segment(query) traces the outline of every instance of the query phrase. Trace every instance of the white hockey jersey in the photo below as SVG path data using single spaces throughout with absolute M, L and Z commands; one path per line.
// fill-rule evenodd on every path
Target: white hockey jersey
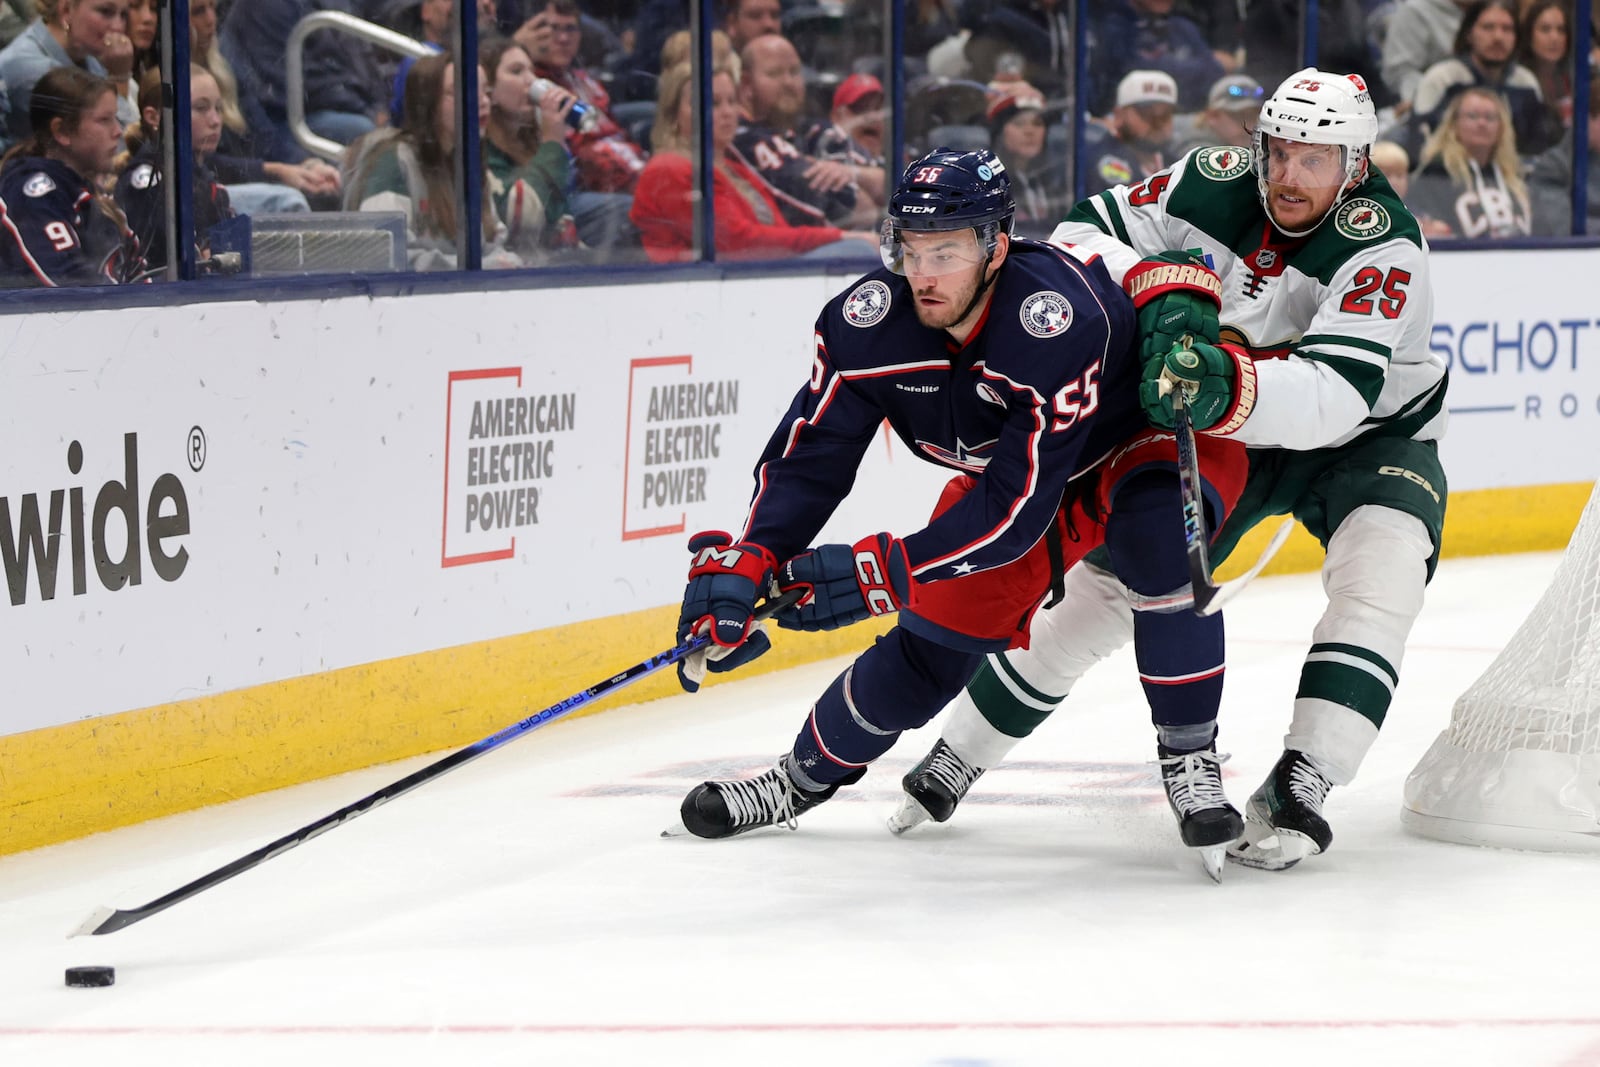
M 1337 446 L 1362 436 L 1382 434 L 1433 441 L 1445 431 L 1447 365 L 1428 345 L 1433 321 L 1426 244 L 1414 218 L 1376 169 L 1309 236 L 1289 239 L 1272 227 L 1260 202 L 1248 148 L 1213 147 L 1195 150 L 1165 170 L 1135 185 L 1119 186 L 1080 202 L 1052 235 L 1053 242 L 1087 248 L 1103 257 L 1113 277 L 1119 279 L 1141 258 L 1169 250 L 1192 250 L 1204 255 L 1222 279 L 1221 338 L 1255 355 L 1258 392 L 1254 409 L 1232 437 L 1249 445 L 1305 450 Z

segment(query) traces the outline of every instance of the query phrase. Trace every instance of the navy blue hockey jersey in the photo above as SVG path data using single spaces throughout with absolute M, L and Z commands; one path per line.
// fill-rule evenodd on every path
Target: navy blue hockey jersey
M 860 461 L 885 418 L 908 448 L 923 459 L 978 478 L 978 487 L 926 527 L 903 537 L 914 576 L 919 583 L 960 576 L 1013 562 L 1038 542 L 1056 513 L 1069 480 L 1093 468 L 1121 442 L 1148 427 L 1136 394 L 1140 373 L 1135 347 L 1135 316 L 1130 300 L 1096 260 L 1086 265 L 1056 245 L 1014 239 L 983 319 L 963 347 L 946 332 L 919 323 L 907 279 L 882 268 L 863 277 L 828 303 L 817 321 L 813 371 L 762 453 L 743 539 L 766 546 L 781 561 L 806 548 L 851 488 Z
M 114 284 L 132 281 L 143 270 L 137 241 L 124 224 L 110 217 L 96 202 L 90 184 L 65 163 L 44 157 L 23 157 L 13 160 L 0 175 L 0 274 L 0 284 L 15 286 L 72 286 Z

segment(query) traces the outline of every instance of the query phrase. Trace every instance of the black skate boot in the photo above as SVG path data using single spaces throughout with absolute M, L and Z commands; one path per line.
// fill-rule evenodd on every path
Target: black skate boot
M 783 756 L 774 768 L 753 779 L 709 781 L 693 787 L 679 807 L 683 828 L 695 836 L 711 839 L 725 838 L 764 827 L 781 825 L 793 831 L 798 816 L 831 798 L 841 786 L 855 782 L 866 772 L 864 768 L 820 792 L 810 792 L 797 785 L 788 773 L 788 756 Z M 663 835 L 673 837 L 673 829 Z
M 1242 865 L 1272 870 L 1288 869 L 1306 857 L 1325 852 L 1331 845 L 1333 831 L 1320 813 L 1332 784 L 1302 752 L 1286 750 L 1261 786 L 1250 797 L 1246 807 L 1245 838 L 1229 849 L 1229 858 Z
M 1222 783 L 1220 765 L 1227 757 L 1216 754 L 1214 742 L 1206 748 L 1190 752 L 1179 752 L 1158 743 L 1158 764 L 1169 804 L 1178 820 L 1183 844 L 1197 850 L 1207 874 L 1215 881 L 1220 882 L 1226 847 L 1240 839 L 1245 830 L 1244 819 L 1228 801 Z
M 930 752 L 901 779 L 904 792 L 899 809 L 889 817 L 888 826 L 893 833 L 901 834 L 929 819 L 942 823 L 949 819 L 974 782 L 984 773 L 984 769 L 969 764 L 940 738 Z

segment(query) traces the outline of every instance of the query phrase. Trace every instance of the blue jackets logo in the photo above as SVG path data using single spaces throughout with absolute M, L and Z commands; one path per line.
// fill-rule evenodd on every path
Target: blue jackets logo
M 882 282 L 877 280 L 869 280 L 858 286 L 846 299 L 843 306 L 844 319 L 853 326 L 864 328 L 875 325 L 887 315 L 891 301 L 890 289 Z
M 1070 327 L 1073 315 L 1071 305 L 1062 294 L 1052 291 L 1041 291 L 1026 298 L 1021 304 L 1020 319 L 1025 330 L 1034 337 L 1047 338 L 1061 334 Z

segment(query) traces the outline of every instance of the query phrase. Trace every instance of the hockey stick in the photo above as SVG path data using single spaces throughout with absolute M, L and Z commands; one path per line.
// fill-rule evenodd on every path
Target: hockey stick
M 1196 438 L 1187 403 L 1189 395 L 1187 386 L 1174 387 L 1170 379 L 1163 378 L 1164 392 L 1170 392 L 1173 401 L 1174 429 L 1178 455 L 1179 485 L 1183 511 L 1185 544 L 1190 578 L 1190 590 L 1168 597 L 1152 598 L 1130 593 L 1135 610 L 1171 612 L 1190 607 L 1199 615 L 1210 615 L 1218 611 L 1264 568 L 1289 536 L 1294 524 L 1292 517 L 1282 524 L 1257 562 L 1241 576 L 1220 585 L 1213 580 L 1208 553 L 1209 535 L 1205 522 Z M 1192 339 L 1186 335 L 1180 342 L 1187 348 Z
M 137 923 L 290 850 L 550 722 L 586 704 L 668 666 L 674 665 L 708 645 L 710 638 L 702 634 L 658 654 L 494 734 L 465 747 L 393 783 L 139 907 L 127 909 L 97 908 L 69 937 L 111 933 Z M 764 603 L 754 614 L 759 621 L 799 601 L 804 591 L 797 589 Z

